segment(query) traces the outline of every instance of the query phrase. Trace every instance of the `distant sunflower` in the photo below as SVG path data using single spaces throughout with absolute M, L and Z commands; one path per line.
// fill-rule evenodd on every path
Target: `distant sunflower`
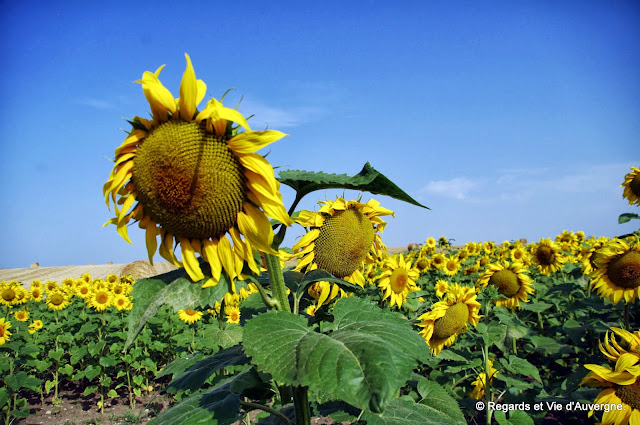
M 28 311 L 24 310 L 19 310 L 14 313 L 14 317 L 17 321 L 24 322 L 28 320 L 30 314 Z
M 444 266 L 445 262 L 447 258 L 444 254 L 440 253 L 435 253 L 431 259 L 431 266 L 437 270 L 441 270 Z
M 240 311 L 239 307 L 229 307 L 224 309 L 224 311 L 227 318 L 227 323 L 232 323 L 239 324 L 240 320 Z
M 27 327 L 29 328 L 28 330 L 29 334 L 33 334 L 37 332 L 39 330 L 43 328 L 43 322 L 40 320 L 35 320 Z
M 587 364 L 583 366 L 590 371 L 583 379 L 580 384 L 592 387 L 606 387 L 595 397 L 594 404 L 605 405 L 622 405 L 622 410 L 612 409 L 603 413 L 602 424 L 628 425 L 627 424 L 635 425 L 640 423 L 640 365 L 638 365 L 640 358 L 629 353 L 624 353 L 617 359 L 614 369 L 594 364 Z M 588 417 L 593 416 L 593 410 L 590 410 Z
M 520 246 L 521 247 L 515 247 L 509 251 L 509 257 L 511 261 L 516 262 L 520 262 L 524 264 L 529 264 L 531 261 L 530 255 L 524 247 Z
M 436 294 L 438 298 L 442 298 L 446 292 L 447 292 L 449 287 L 449 283 L 447 281 L 442 279 L 438 279 L 435 284 L 435 286 Z
M 430 237 L 426 239 L 425 246 L 426 247 L 432 252 L 434 252 L 437 246 L 437 242 L 435 238 L 431 237 Z
M 101 312 L 105 310 L 112 305 L 113 297 L 112 292 L 107 289 L 99 289 L 91 292 L 90 294 L 86 299 L 86 301 L 89 306 L 97 311 Z
M 394 215 L 392 211 L 379 206 L 379 202 L 372 199 L 365 203 L 353 200 L 347 201 L 341 197 L 334 201 L 321 201 L 322 206 L 318 212 L 302 211 L 295 220 L 300 225 L 311 228 L 293 248 L 296 257 L 302 257 L 295 269 L 296 271 L 322 269 L 341 279 L 363 286 L 365 282 L 362 270 L 365 260 L 369 257 L 370 263 L 374 261 L 373 257 L 379 251 L 387 251 L 379 236 L 387 224 L 379 216 Z
M 629 205 L 638 204 L 640 205 L 640 168 L 631 167 L 631 172 L 625 175 L 625 179 L 620 187 L 624 187 L 623 194 L 623 198 L 629 199 Z
M 114 296 L 113 303 L 117 310 L 121 311 L 126 310 L 131 310 L 133 306 L 133 305 L 130 298 L 126 295 L 122 294 L 118 294 Z
M 79 285 L 75 287 L 75 294 L 79 297 L 83 299 L 86 299 L 91 293 L 92 289 L 90 284 L 85 282 L 86 281 L 81 280 Z
M 451 284 L 446 299 L 438 302 L 433 305 L 432 310 L 417 318 L 421 321 L 416 325 L 424 328 L 419 333 L 425 340 L 430 347 L 433 355 L 438 355 L 444 346 L 449 347 L 454 343 L 457 336 L 465 332 L 468 328 L 470 322 L 474 327 L 478 324 L 480 317 L 479 312 L 481 307 L 480 303 L 476 300 L 476 293 L 474 288 L 464 287 L 457 284 Z
M 19 284 L 15 281 L 8 282 L 2 281 L 0 284 L 0 303 L 6 306 L 10 306 L 14 305 L 17 299 L 17 294 L 19 290 Z
M 415 282 L 419 276 L 417 269 L 411 267 L 410 263 L 406 263 L 402 254 L 398 254 L 389 258 L 386 263 L 382 272 L 379 277 L 378 286 L 384 293 L 382 300 L 389 300 L 391 308 L 395 305 L 399 308 L 406 301 L 408 294 L 419 289 Z
M 61 288 L 57 283 L 56 281 L 48 280 L 47 280 L 44 287 L 45 287 L 45 291 L 48 292 L 58 290 L 62 289 Z
M 610 300 L 613 304 L 617 304 L 620 300 L 624 298 L 626 303 L 632 302 L 640 296 L 640 245 L 638 244 L 632 247 L 626 242 L 620 239 L 615 239 L 599 250 L 595 260 L 596 269 L 590 275 L 592 279 L 591 283 L 594 289 L 596 289 L 599 295 Z
M 418 257 L 416 261 L 415 262 L 415 266 L 421 274 L 422 273 L 428 271 L 431 265 L 431 263 L 429 259 L 425 257 Z
M 11 323 L 3 318 L 0 318 L 0 346 L 3 345 L 10 340 L 10 336 L 13 334 L 8 330 L 11 326 Z
M 202 312 L 194 310 L 188 309 L 182 310 L 184 309 L 180 309 L 179 311 L 178 309 L 178 317 L 184 322 L 188 324 L 192 324 L 198 321 L 202 318 L 203 314 Z
M 461 267 L 461 262 L 457 256 L 453 255 L 451 256 L 447 256 L 441 269 L 447 276 L 455 276 L 459 271 Z
M 70 303 L 70 296 L 61 289 L 57 289 L 47 293 L 47 305 L 49 309 L 56 311 L 62 310 L 67 307 Z
M 30 296 L 32 301 L 37 302 L 41 302 L 43 298 L 43 290 L 42 286 L 38 287 L 39 286 L 33 286 L 30 290 L 31 296 Z
M 62 289 L 66 292 L 69 293 L 73 292 L 75 285 L 75 280 L 72 278 L 64 278 L 61 284 Z
M 533 248 L 532 257 L 533 262 L 537 267 L 541 274 L 548 276 L 552 273 L 554 273 L 561 269 L 566 261 L 566 257 L 562 256 L 560 247 L 548 238 L 547 239 L 543 239 Z
M 474 387 L 471 393 L 470 392 L 470 397 L 479 400 L 483 398 L 485 394 L 487 385 L 486 374 L 484 371 L 479 373 L 476 379 L 471 383 Z M 490 358 L 488 361 L 489 367 L 489 373 L 490 377 L 489 380 L 489 384 L 493 383 L 493 378 L 498 374 L 498 370 L 493 367 L 493 362 Z
M 285 209 L 273 169 L 267 160 L 254 152 L 286 136 L 276 130 L 252 131 L 244 118 L 237 110 L 225 107 L 217 99 L 211 99 L 201 112 L 196 109 L 205 96 L 206 86 L 202 80 L 197 80 L 189 56 L 185 54 L 187 64 L 180 87 L 178 100 L 163 86 L 158 77 L 164 65 L 153 73 L 147 71 L 139 81 L 152 112 L 152 121 L 134 116 L 132 132 L 116 150 L 115 165 L 102 191 L 108 206 L 113 199 L 116 216 L 108 222 L 117 226 L 118 233 L 128 242 L 127 225 L 131 219 L 138 221 L 140 227 L 146 230 L 146 242 L 150 263 L 155 253 L 160 235 L 159 254 L 176 266 L 184 266 L 192 281 L 201 281 L 204 277 L 195 253 L 200 254 L 211 266 L 213 277 L 204 286 L 216 285 L 223 270 L 234 280 L 240 276 L 245 261 L 254 273 L 261 273 L 254 259 L 253 249 L 277 255 L 271 247 L 274 235 L 267 215 L 289 226 L 292 222 Z M 179 242 L 182 253 L 182 263 L 174 255 L 174 246 Z M 240 126 L 247 131 L 238 132 Z
M 513 310 L 520 307 L 520 302 L 528 302 L 528 295 L 533 293 L 532 279 L 527 274 L 527 269 L 520 263 L 511 263 L 505 262 L 490 264 L 488 267 L 479 277 L 476 283 L 477 286 L 485 287 L 489 284 L 493 285 L 497 288 L 499 293 L 507 297 L 506 299 L 497 299 L 495 304 Z

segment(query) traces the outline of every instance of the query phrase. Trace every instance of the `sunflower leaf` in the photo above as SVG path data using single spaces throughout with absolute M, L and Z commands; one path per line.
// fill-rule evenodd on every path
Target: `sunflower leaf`
M 507 419 L 504 411 L 495 410 L 494 416 L 499 425 L 533 425 L 534 421 L 526 412 L 518 410 L 514 410 L 509 412 L 509 418 Z
M 296 197 L 299 200 L 311 192 L 319 190 L 341 188 L 369 192 L 373 194 L 385 195 L 423 208 L 430 209 L 412 198 L 380 172 L 376 170 L 367 162 L 359 173 L 353 176 L 349 176 L 345 174 L 335 174 L 298 170 L 284 170 L 279 172 L 278 179 L 281 183 L 291 187 L 297 192 Z
M 289 313 L 272 311 L 253 317 L 245 323 L 243 344 L 245 351 L 260 370 L 270 373 L 277 383 L 307 386 L 314 391 L 325 392 L 360 409 L 381 412 L 411 375 L 412 371 L 428 354 L 428 349 L 422 338 L 398 315 L 380 309 L 371 303 L 355 297 L 340 299 L 334 307 L 335 330 L 328 335 L 316 332 L 307 326 L 306 318 Z
M 624 213 L 620 215 L 618 219 L 618 223 L 621 224 L 629 222 L 632 219 L 640 219 L 640 215 L 639 215 L 635 213 Z
M 410 399 L 405 397 L 392 400 L 382 414 L 375 414 L 367 412 L 363 414 L 362 419 L 369 425 L 461 425 L 466 423 L 460 409 L 451 405 L 445 406 L 440 403 L 442 400 L 437 399 L 433 406 L 426 398 L 424 403 L 416 403 Z

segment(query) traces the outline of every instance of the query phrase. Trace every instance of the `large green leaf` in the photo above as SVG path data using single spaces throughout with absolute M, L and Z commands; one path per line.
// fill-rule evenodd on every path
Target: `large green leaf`
M 200 388 L 204 383 L 213 373 L 226 367 L 246 364 L 250 361 L 243 352 L 239 345 L 221 351 L 190 366 L 172 381 L 167 388 L 168 391 L 175 392 L 179 390 L 189 390 L 194 391 Z
M 335 188 L 341 188 L 362 191 L 366 191 L 374 194 L 385 195 L 421 207 L 429 209 L 429 208 L 419 203 L 407 194 L 380 172 L 376 170 L 367 162 L 359 173 L 353 176 L 349 176 L 345 174 L 331 174 L 322 172 L 318 172 L 295 170 L 285 170 L 279 172 L 278 180 L 283 184 L 290 186 L 297 192 L 296 198 L 300 199 L 309 193 L 314 191 Z
M 457 405 L 445 406 L 441 403 L 442 399 L 434 398 L 435 402 L 433 406 L 428 398 L 419 403 L 407 398 L 396 398 L 389 403 L 382 414 L 377 414 L 365 412 L 361 418 L 369 425 L 462 425 L 467 424 Z
M 501 411 L 495 411 L 494 416 L 499 425 L 534 425 L 534 421 L 526 412 L 518 410 L 514 410 L 509 412 L 509 417 L 507 420 L 505 412 Z
M 278 383 L 307 386 L 313 390 L 326 392 L 358 408 L 380 413 L 411 375 L 412 371 L 428 354 L 427 346 L 422 339 L 401 316 L 381 309 L 362 299 L 352 297 L 339 300 L 334 308 L 335 330 L 328 335 L 319 333 L 307 327 L 307 319 L 290 313 L 272 311 L 256 316 L 245 323 L 243 344 L 245 351 L 259 368 L 271 374 Z
M 128 331 L 124 351 L 131 345 L 146 323 L 157 314 L 159 308 L 163 305 L 169 305 L 176 311 L 180 309 L 209 306 L 213 306 L 216 301 L 221 301 L 228 290 L 227 280 L 222 275 L 217 286 L 203 289 L 201 282 L 194 283 L 188 277 L 184 269 L 180 269 L 151 278 L 137 281 L 131 295 L 135 301 L 133 307 L 128 316 Z M 207 280 L 210 275 L 210 270 L 206 263 L 200 263 Z

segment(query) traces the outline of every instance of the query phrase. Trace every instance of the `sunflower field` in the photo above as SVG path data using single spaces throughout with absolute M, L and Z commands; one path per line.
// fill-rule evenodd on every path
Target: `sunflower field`
M 29 414 L 25 398 L 51 396 L 57 401 L 59 388 L 65 381 L 80 383 L 88 394 L 98 394 L 100 411 L 112 398 L 125 398 L 133 410 L 141 395 L 160 385 L 173 402 L 150 422 L 165 425 L 260 423 L 310 424 L 313 415 L 341 422 L 380 425 L 467 424 L 640 423 L 640 341 L 638 301 L 640 294 L 640 232 L 610 238 L 569 231 L 530 243 L 524 240 L 471 242 L 454 248 L 445 237 L 425 236 L 424 244 L 390 255 L 382 239 L 388 217 L 396 215 L 377 200 L 336 198 L 319 202 L 316 212 L 296 209 L 302 198 L 316 191 L 338 188 L 389 196 L 426 209 L 368 163 L 354 176 L 285 169 L 276 176 L 270 163 L 256 151 L 286 136 L 276 130 L 252 131 L 242 114 L 212 98 L 198 111 L 206 91 L 188 57 L 177 100 L 158 78 L 163 67 L 144 73 L 140 83 L 151 110 L 151 119 L 133 117 L 131 131 L 115 152 L 114 166 L 103 188 L 105 202 L 116 214 L 109 222 L 126 241 L 132 222 L 145 231 L 149 261 L 157 252 L 179 270 L 134 282 L 128 276 L 93 279 L 87 275 L 61 282 L 1 283 L 0 292 L 5 314 L 0 320 L 0 368 L 6 385 L 0 389 L 0 404 L 6 423 Z M 632 168 L 622 185 L 630 205 L 640 204 L 640 169 Z M 302 226 L 306 232 L 289 248 L 280 247 L 290 226 Z M 281 184 L 296 191 L 292 206 L 284 207 L 280 191 Z M 639 218 L 634 212 L 620 215 L 619 222 Z

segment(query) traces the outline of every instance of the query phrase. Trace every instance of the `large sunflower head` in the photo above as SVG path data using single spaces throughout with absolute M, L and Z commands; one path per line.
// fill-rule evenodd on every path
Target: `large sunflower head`
M 613 424 L 620 425 L 629 423 L 633 424 L 640 422 L 640 364 L 639 366 L 640 356 L 629 353 L 623 353 L 616 361 L 614 369 L 594 364 L 587 364 L 583 366 L 590 371 L 579 384 L 594 387 L 606 387 L 595 397 L 594 405 L 622 405 L 622 409 L 612 409 L 603 413 L 602 424 Z M 589 416 L 593 416 L 593 410 L 591 410 Z
M 474 327 L 478 324 L 480 317 L 479 312 L 481 307 L 480 303 L 476 300 L 476 293 L 474 288 L 462 286 L 458 284 L 450 284 L 445 299 L 434 304 L 432 310 L 422 315 L 417 319 L 421 321 L 416 325 L 424 328 L 419 333 L 425 340 L 430 347 L 433 355 L 438 355 L 444 346 L 448 347 L 452 345 L 459 334 L 465 333 L 470 322 Z
M 267 215 L 287 225 L 293 224 L 283 205 L 278 183 L 271 166 L 264 158 L 255 152 L 286 135 L 275 130 L 252 131 L 244 118 L 237 110 L 225 107 L 217 99 L 211 99 L 201 112 L 196 107 L 205 97 L 206 84 L 196 78 L 189 56 L 185 54 L 187 63 L 177 99 L 163 86 L 158 77 L 164 65 L 154 73 L 146 71 L 139 82 L 152 111 L 152 121 L 134 116 L 132 132 L 116 150 L 115 166 L 102 190 L 108 207 L 113 200 L 116 216 L 106 224 L 115 224 L 122 237 L 130 243 L 127 233 L 127 225 L 132 218 L 146 231 L 146 242 L 150 263 L 158 247 L 161 256 L 177 266 L 184 266 L 191 279 L 197 281 L 205 279 L 195 254 L 200 254 L 211 266 L 213 278 L 203 286 L 215 285 L 224 269 L 232 280 L 240 276 L 245 261 L 253 272 L 260 273 L 254 259 L 253 248 L 276 255 L 271 246 L 274 236 Z M 179 243 L 181 248 L 182 262 L 174 255 L 174 248 Z
M 640 168 L 631 167 L 631 172 L 625 175 L 625 179 L 621 186 L 624 188 L 623 193 L 623 198 L 629 199 L 629 205 L 633 205 L 634 203 L 640 205 Z
M 479 277 L 475 285 L 484 287 L 490 284 L 495 286 L 500 294 L 504 295 L 507 299 L 496 299 L 496 305 L 505 307 L 512 310 L 520 307 L 520 302 L 528 302 L 528 295 L 533 293 L 532 279 L 526 274 L 527 268 L 520 263 L 513 263 L 503 262 L 490 264 L 484 272 Z
M 613 304 L 617 304 L 620 300 L 624 298 L 626 303 L 634 301 L 640 294 L 640 244 L 636 243 L 633 247 L 622 239 L 614 239 L 598 251 L 595 260 L 596 269 L 589 275 L 592 277 L 591 283 L 600 296 L 610 299 Z
M 379 202 L 372 199 L 365 203 L 353 200 L 347 201 L 343 198 L 337 198 L 336 201 L 321 201 L 322 207 L 316 212 L 302 211 L 294 221 L 310 229 L 293 248 L 296 256 L 301 258 L 296 267 L 296 272 L 304 269 L 311 270 L 319 268 L 327 271 L 337 277 L 363 286 L 365 281 L 362 271 L 365 260 L 374 261 L 374 257 L 378 256 L 380 251 L 387 251 L 379 236 L 387 224 L 379 216 L 394 215 L 392 211 L 379 206 Z
M 402 254 L 398 254 L 389 258 L 385 264 L 382 272 L 379 276 L 378 283 L 380 290 L 384 292 L 383 300 L 389 299 L 391 308 L 395 305 L 401 307 L 406 300 L 408 294 L 419 289 L 415 282 L 419 277 L 419 273 L 417 269 L 412 267 L 410 262 L 406 262 Z

